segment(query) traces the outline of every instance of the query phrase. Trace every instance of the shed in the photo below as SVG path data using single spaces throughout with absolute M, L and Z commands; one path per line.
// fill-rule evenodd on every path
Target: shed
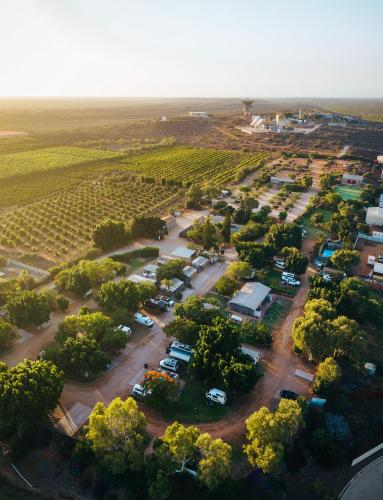
M 198 256 L 197 258 L 192 261 L 192 266 L 196 268 L 199 271 L 204 270 L 209 264 L 209 260 L 206 258 L 202 256 Z
M 152 264 L 148 264 L 144 267 L 144 271 L 148 273 L 153 273 L 155 274 L 159 266 L 157 265 Z
M 169 287 L 169 289 L 167 286 L 163 285 L 160 286 L 161 291 L 166 292 L 172 294 L 176 293 L 184 289 L 185 285 L 183 281 L 178 279 L 179 278 L 173 278 Z
M 136 284 L 138 284 L 146 282 L 152 283 L 155 281 L 141 275 L 133 274 L 134 275 L 130 275 L 127 279 L 132 282 Z
M 366 222 L 368 225 L 372 225 L 383 226 L 383 208 L 379 207 L 368 207 L 366 217 Z
M 176 258 L 184 259 L 189 261 L 196 253 L 196 250 L 181 246 L 180 246 L 171 252 L 171 257 Z
M 182 271 L 185 276 L 188 280 L 191 280 L 197 273 L 197 269 L 196 271 L 195 267 L 189 266 L 185 266 Z
M 230 308 L 235 311 L 250 316 L 261 318 L 264 311 L 264 307 L 267 302 L 271 302 L 271 288 L 259 282 L 249 282 L 244 285 L 234 296 L 229 302 Z
M 169 215 L 161 219 L 165 222 L 166 226 L 168 232 L 176 226 L 176 220 L 175 216 L 171 215 Z

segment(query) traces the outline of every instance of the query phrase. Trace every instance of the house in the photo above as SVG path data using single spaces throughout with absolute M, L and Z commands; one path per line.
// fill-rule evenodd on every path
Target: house
M 261 318 L 265 310 L 265 306 L 272 302 L 272 297 L 270 294 L 271 288 L 259 282 L 248 282 L 239 290 L 229 302 L 230 308 L 234 311 L 250 316 Z
M 368 225 L 372 225 L 383 226 L 383 208 L 379 207 L 368 207 L 366 217 L 366 222 Z
M 182 271 L 184 276 L 185 276 L 185 280 L 184 280 L 186 284 L 189 284 L 192 279 L 194 278 L 197 273 L 198 272 L 196 268 L 191 266 L 185 266 Z
M 273 184 L 282 185 L 287 184 L 291 184 L 295 182 L 294 180 L 288 177 L 276 176 L 271 176 L 270 178 L 270 182 Z
M 176 217 L 172 215 L 169 215 L 161 219 L 165 222 L 167 231 L 170 232 L 176 225 Z
M 208 116 L 207 112 L 205 111 L 190 111 L 189 114 L 190 117 L 207 118 Z
M 360 175 L 356 175 L 347 173 L 342 174 L 342 178 L 341 183 L 344 185 L 350 185 L 359 186 L 363 183 L 364 177 Z
M 188 261 L 190 261 L 192 257 L 194 257 L 197 251 L 194 249 L 187 248 L 187 247 L 180 246 L 171 252 L 171 257 L 173 258 L 182 259 Z
M 198 270 L 196 271 L 201 271 L 205 269 L 209 264 L 209 260 L 206 258 L 202 256 L 198 256 L 197 258 L 192 261 L 192 266 Z

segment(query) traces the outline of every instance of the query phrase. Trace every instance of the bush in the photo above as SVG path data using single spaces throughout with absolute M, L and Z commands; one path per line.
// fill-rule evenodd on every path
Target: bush
M 241 334 L 243 342 L 260 345 L 266 346 L 270 346 L 272 343 L 272 336 L 269 327 L 265 323 L 258 321 L 244 321 L 241 326 Z
M 113 260 L 130 264 L 134 259 L 141 258 L 147 258 L 152 257 L 154 258 L 159 256 L 159 247 L 154 247 L 148 246 L 137 249 L 121 254 L 116 254 L 111 257 Z
M 214 287 L 215 291 L 220 294 L 226 296 L 232 296 L 238 288 L 238 285 L 236 281 L 226 276 L 222 276 L 215 284 Z

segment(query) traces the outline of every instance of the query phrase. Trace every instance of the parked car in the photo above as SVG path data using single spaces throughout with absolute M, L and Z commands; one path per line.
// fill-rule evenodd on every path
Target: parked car
M 170 350 L 173 349 L 178 349 L 184 351 L 188 353 L 193 353 L 193 349 L 192 346 L 188 345 L 178 341 L 174 341 L 170 346 Z
M 295 274 L 293 273 L 284 271 L 283 273 L 282 271 L 282 280 L 284 279 L 288 279 L 290 278 L 295 279 Z
M 155 299 L 154 298 L 150 298 L 145 302 L 145 306 L 154 309 L 158 309 L 163 312 L 168 310 L 168 306 L 167 305 L 164 301 Z
M 280 393 L 280 397 L 286 399 L 295 400 L 298 398 L 298 394 L 292 391 L 286 390 L 281 390 Z
M 174 300 L 166 296 L 162 295 L 159 298 L 159 300 L 163 301 L 167 306 L 172 307 L 174 304 L 175 303 Z
M 240 317 L 236 315 L 231 315 L 230 318 L 231 321 L 237 324 L 241 324 L 243 323 L 243 319 Z
M 116 330 L 119 330 L 126 334 L 128 336 L 132 335 L 132 331 L 130 327 L 123 325 L 118 325 L 120 326 L 116 327 Z
M 151 394 L 151 391 L 139 384 L 135 384 L 133 387 L 131 394 L 134 396 L 141 398 L 143 398 Z
M 149 317 L 142 314 L 143 313 L 136 312 L 134 316 L 134 320 L 138 323 L 145 326 L 150 327 L 152 327 L 154 323 L 152 319 Z
M 160 366 L 160 368 L 174 372 L 177 372 L 179 368 L 179 363 L 176 359 L 170 358 L 165 358 L 161 360 L 159 364 Z
M 179 374 L 172 372 L 168 370 L 160 368 L 162 369 L 157 370 L 167 375 L 176 381 L 180 380 L 179 379 Z
M 301 284 L 300 280 L 298 280 L 294 278 L 287 278 L 283 279 L 282 277 L 282 283 L 285 284 L 292 286 L 300 286 Z
M 205 394 L 207 399 L 210 401 L 223 405 L 225 404 L 227 400 L 227 396 L 225 392 L 216 388 L 212 388 Z

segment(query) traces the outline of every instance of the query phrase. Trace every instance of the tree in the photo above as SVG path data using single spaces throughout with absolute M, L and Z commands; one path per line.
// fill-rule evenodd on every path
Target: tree
M 322 190 L 329 190 L 333 188 L 338 182 L 338 178 L 335 174 L 331 173 L 327 174 L 324 174 L 320 176 L 320 185 Z
M 223 274 L 215 284 L 214 287 L 215 291 L 221 295 L 227 296 L 231 297 L 236 291 L 238 288 L 237 282 L 235 281 L 231 278 Z
M 270 227 L 269 231 L 266 236 L 265 242 L 270 244 L 278 250 L 280 250 L 284 247 L 293 247 L 300 248 L 302 240 L 302 232 L 300 228 L 297 224 L 293 223 L 282 223 L 280 224 L 275 224 Z
M 240 331 L 243 342 L 253 344 L 265 346 L 270 346 L 272 343 L 272 337 L 270 327 L 264 323 L 260 321 L 244 321 L 240 327 Z
M 285 247 L 281 250 L 281 254 L 284 258 L 285 265 L 287 270 L 295 273 L 299 275 L 305 273 L 307 268 L 308 262 L 308 258 L 300 252 L 297 248 L 293 247 Z
M 87 379 L 97 375 L 105 369 L 109 360 L 101 350 L 96 340 L 83 336 L 79 336 L 75 338 L 69 337 L 64 341 L 63 345 L 54 350 L 46 352 L 45 357 L 51 360 L 64 371 L 66 375 L 76 379 Z
M 125 243 L 127 239 L 127 235 L 124 224 L 123 222 L 115 221 L 109 218 L 102 221 L 95 226 L 92 237 L 96 247 L 100 248 L 104 251 L 119 247 Z
M 236 244 L 242 241 L 252 241 L 256 240 L 267 233 L 268 229 L 268 225 L 267 224 L 251 221 L 249 221 L 246 225 L 242 226 L 240 230 L 233 233 L 231 237 L 231 241 Z
M 342 373 L 341 369 L 337 363 L 332 357 L 327 357 L 323 362 L 318 365 L 317 371 L 314 379 L 313 388 L 312 388 L 314 393 L 319 395 L 326 396 L 342 378 Z
M 322 359 L 333 354 L 335 342 L 335 338 L 331 326 L 331 322 L 323 318 L 320 314 L 314 312 L 312 313 L 306 314 L 296 319 L 293 325 L 292 337 L 294 342 L 295 347 L 305 352 L 309 357 L 309 359 Z
M 98 402 L 94 408 L 89 418 L 89 424 L 86 429 L 85 438 L 98 458 L 105 468 L 113 474 L 124 474 L 128 469 L 135 470 L 141 470 L 144 464 L 144 453 L 148 438 L 146 427 L 146 420 L 144 414 L 138 410 L 137 402 L 130 397 L 124 401 L 119 398 L 114 399 L 107 407 L 102 402 Z
M 154 406 L 164 406 L 166 403 L 175 399 L 178 393 L 178 386 L 176 381 L 171 377 L 165 373 L 155 370 L 150 370 L 145 373 L 143 385 L 148 391 L 148 395 L 147 397 Z
M 288 215 L 286 211 L 281 211 L 279 214 L 279 220 L 282 221 L 286 220 L 287 216 Z
M 60 310 L 63 312 L 67 310 L 69 306 L 69 301 L 65 296 L 61 295 L 57 297 L 57 304 Z
M 209 250 L 213 248 L 217 249 L 219 240 L 218 235 L 217 229 L 216 225 L 211 222 L 209 215 L 203 223 L 198 220 L 194 221 L 192 228 L 187 232 L 187 237 L 197 244 L 202 246 L 205 250 Z
M 253 268 L 261 268 L 270 263 L 273 256 L 275 255 L 276 251 L 275 247 L 272 245 L 267 243 L 247 242 L 241 242 L 236 245 L 236 249 L 238 253 L 240 261 L 248 262 Z
M 341 357 L 347 357 L 353 360 L 358 360 L 363 359 L 363 354 L 365 353 L 367 345 L 366 340 L 366 334 L 360 327 L 356 321 L 345 316 L 339 316 L 332 321 L 332 326 L 336 340 L 332 355 L 336 358 Z
M 168 337 L 176 337 L 180 341 L 186 344 L 194 344 L 197 340 L 200 327 L 195 322 L 185 318 L 176 318 L 166 325 L 163 329 L 165 333 Z
M 195 452 L 195 445 L 200 433 L 197 428 L 193 426 L 185 427 L 182 424 L 175 422 L 169 426 L 168 426 L 162 439 L 162 442 L 167 445 L 167 447 L 174 460 L 177 464 L 179 471 L 183 471 L 186 465 L 192 458 Z
M 11 431 L 19 437 L 29 434 L 46 421 L 47 418 L 57 405 L 64 385 L 63 373 L 53 364 L 47 361 L 37 361 L 25 360 L 14 367 L 8 369 L 5 364 L 0 371 L 0 428 L 2 432 Z
M 196 442 L 196 446 L 200 453 L 202 458 L 199 462 L 198 470 L 199 474 L 199 480 L 210 489 L 214 489 L 228 477 L 230 472 L 231 458 L 231 446 L 223 441 L 222 439 L 213 439 L 207 432 L 199 436 Z
M 231 227 L 232 219 L 230 211 L 227 211 L 225 217 L 222 227 L 221 233 L 223 241 L 226 243 L 230 243 L 231 233 Z
M 253 388 L 257 378 L 257 373 L 253 359 L 249 356 L 243 354 L 240 348 L 241 339 L 236 326 L 229 321 L 221 320 L 217 320 L 213 326 L 203 326 L 200 331 L 197 343 L 196 343 L 191 366 L 197 377 L 201 380 L 207 381 L 213 385 L 227 390 L 241 392 L 248 392 Z
M 334 252 L 331 257 L 331 264 L 336 268 L 346 273 L 350 273 L 351 269 L 359 263 L 360 259 L 360 254 L 358 250 L 339 249 Z
M 160 239 L 166 232 L 166 223 L 161 218 L 154 216 L 147 217 L 143 217 L 135 218 L 131 226 L 131 232 L 134 238 L 139 238 L 143 237 L 155 239 Z
M 181 259 L 171 259 L 158 267 L 156 271 L 156 277 L 159 282 L 165 279 L 169 279 L 176 278 L 180 279 L 184 278 L 183 272 L 183 268 L 186 266 L 185 262 Z
M 17 337 L 17 332 L 14 326 L 0 317 L 0 353 L 1 353 L 5 351 L 10 347 L 12 343 Z
M 362 322 L 367 320 L 379 324 L 383 319 L 383 303 L 380 298 L 376 297 L 368 286 L 364 282 L 359 279 L 350 277 L 341 281 L 338 287 L 336 284 L 336 289 L 334 293 L 334 299 L 338 312 L 346 315 L 358 321 Z
M 249 263 L 247 262 L 240 261 L 236 261 L 229 264 L 226 270 L 225 275 L 229 278 L 233 280 L 240 278 L 245 278 L 250 276 L 251 275 L 252 269 Z
M 234 222 L 238 224 L 247 224 L 251 218 L 252 216 L 252 211 L 250 208 L 241 206 L 235 210 L 233 218 L 234 218 Z
M 203 196 L 203 192 L 201 188 L 197 185 L 192 184 L 189 188 L 186 195 L 186 208 L 192 208 L 196 209 L 200 208 L 200 206 L 201 200 Z
M 278 472 L 282 466 L 284 455 L 284 446 L 297 432 L 303 424 L 302 410 L 298 402 L 285 399 L 281 399 L 277 409 L 274 413 L 264 407 L 250 416 L 246 421 L 248 444 L 244 446 L 244 450 L 251 465 L 261 468 L 263 472 L 267 473 Z
M 174 307 L 174 313 L 176 318 L 183 319 L 187 319 L 192 321 L 198 325 L 211 325 L 216 318 L 222 318 L 225 316 L 225 312 L 219 302 L 213 298 L 203 298 L 193 295 L 187 298 L 183 303 L 177 304 Z
M 127 279 L 121 279 L 119 282 L 109 281 L 102 285 L 96 297 L 96 301 L 101 307 L 110 312 L 119 309 L 123 309 L 131 313 L 136 312 L 139 307 L 141 299 L 138 287 L 134 283 Z
M 10 298 L 6 306 L 11 322 L 21 328 L 30 325 L 40 326 L 42 324 L 48 321 L 50 317 L 50 309 L 46 295 L 33 291 L 23 291 Z

